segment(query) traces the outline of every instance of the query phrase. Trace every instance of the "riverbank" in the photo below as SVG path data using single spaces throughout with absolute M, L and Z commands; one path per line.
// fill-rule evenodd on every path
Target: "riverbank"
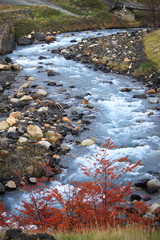
M 140 30 L 138 31 L 129 32 L 123 33 L 118 33 L 118 34 L 105 37 L 93 37 L 83 40 L 77 44 L 66 49 L 60 49 L 57 51 L 61 54 L 63 54 L 66 59 L 71 59 L 82 62 L 95 70 L 101 70 L 105 72 L 112 72 L 126 75 L 134 77 L 138 81 L 143 82 L 148 88 L 152 88 L 159 93 L 160 81 L 160 74 L 158 66 L 154 62 L 149 60 L 149 52 L 147 56 L 146 54 L 144 46 L 144 40 L 148 33 L 148 30 Z M 159 50 L 158 45 L 157 47 L 157 53 Z

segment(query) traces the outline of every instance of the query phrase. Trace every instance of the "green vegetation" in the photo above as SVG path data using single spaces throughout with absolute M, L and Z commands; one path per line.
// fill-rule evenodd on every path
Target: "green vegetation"
M 100 0 L 65 0 L 50 0 L 50 2 L 54 3 L 63 7 L 63 8 L 76 14 L 82 15 L 91 16 L 99 14 L 105 14 L 105 16 L 108 9 L 108 8 L 104 2 Z
M 160 40 L 159 42 L 160 36 L 160 30 L 156 30 L 158 31 L 154 31 L 154 32 L 147 35 L 144 40 L 145 52 L 147 56 L 148 59 L 156 66 L 158 71 L 160 72 Z
M 100 240 L 136 240 L 159 240 L 160 236 L 160 233 L 155 231 L 150 231 L 133 228 L 128 229 L 122 228 L 115 228 L 117 229 L 98 230 L 85 232 L 79 233 L 71 232 L 73 233 L 57 233 L 53 234 L 57 240 Z

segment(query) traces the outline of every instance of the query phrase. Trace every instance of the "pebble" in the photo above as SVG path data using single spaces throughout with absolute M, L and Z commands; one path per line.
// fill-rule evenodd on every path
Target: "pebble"
M 92 140 L 90 139 L 86 139 L 82 141 L 81 144 L 83 146 L 89 146 L 94 144 L 96 143 Z

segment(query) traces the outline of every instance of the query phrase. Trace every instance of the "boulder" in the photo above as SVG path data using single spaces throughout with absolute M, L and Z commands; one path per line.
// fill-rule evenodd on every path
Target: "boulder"
M 150 89 L 146 91 L 146 94 L 156 94 L 157 93 L 155 89 Z
M 147 184 L 147 188 L 153 188 L 151 187 L 156 188 L 160 188 L 160 180 L 156 179 L 152 179 L 148 181 Z
M 137 194 L 133 194 L 130 196 L 130 200 L 131 202 L 136 200 L 137 201 L 141 201 L 141 196 Z
M 92 140 L 90 139 L 86 139 L 82 141 L 81 144 L 83 146 L 89 146 L 94 144 L 96 143 Z
M 32 38 L 37 41 L 39 42 L 40 41 L 44 41 L 46 37 L 46 34 L 42 32 L 37 32 L 33 34 L 32 33 Z
M 14 50 L 15 46 L 15 31 L 13 21 L 9 19 L 8 19 L 4 21 L 0 21 L 0 55 L 3 54 L 11 53 Z
M 33 43 L 33 39 L 26 37 L 19 37 L 17 42 L 19 46 L 20 45 L 24 46 L 28 45 L 31 45 Z
M 29 125 L 27 128 L 27 132 L 29 135 L 30 136 L 37 139 L 41 139 L 43 136 L 43 135 L 42 131 L 39 126 L 35 125 Z
M 60 144 L 60 146 L 61 150 L 66 151 L 70 151 L 71 148 L 69 148 L 71 147 L 66 144 Z
M 149 213 L 153 214 L 157 213 L 158 209 L 159 209 L 160 212 L 160 205 L 157 203 L 155 203 L 151 205 L 148 210 Z
M 57 39 L 53 36 L 47 36 L 45 39 L 46 44 L 47 43 L 53 42 Z
M 0 70 L 10 70 L 11 69 L 11 65 L 4 64 L 0 64 Z

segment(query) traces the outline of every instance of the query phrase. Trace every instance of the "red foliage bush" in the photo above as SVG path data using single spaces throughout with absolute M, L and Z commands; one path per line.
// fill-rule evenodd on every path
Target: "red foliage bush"
M 93 177 L 94 181 L 80 182 L 71 182 L 62 194 L 57 188 L 52 189 L 45 187 L 45 189 L 39 188 L 35 189 L 29 188 L 29 197 L 27 200 L 23 200 L 21 208 L 18 215 L 14 215 L 12 221 L 18 223 L 19 227 L 27 228 L 32 225 L 36 226 L 38 228 L 49 228 L 71 230 L 76 229 L 96 227 L 116 226 L 125 222 L 132 223 L 139 222 L 143 223 L 142 215 L 146 212 L 147 208 L 143 202 L 135 206 L 134 211 L 129 212 L 126 206 L 127 202 L 126 197 L 131 194 L 131 183 L 125 184 L 121 181 L 121 177 L 126 173 L 132 171 L 140 162 L 133 164 L 127 162 L 127 166 L 122 168 L 120 164 L 116 163 L 127 161 L 127 157 L 118 159 L 110 160 L 107 150 L 115 147 L 109 139 L 98 154 L 94 155 L 95 161 L 93 167 L 81 166 L 83 173 L 89 177 Z M 57 203 L 59 207 L 55 207 Z

